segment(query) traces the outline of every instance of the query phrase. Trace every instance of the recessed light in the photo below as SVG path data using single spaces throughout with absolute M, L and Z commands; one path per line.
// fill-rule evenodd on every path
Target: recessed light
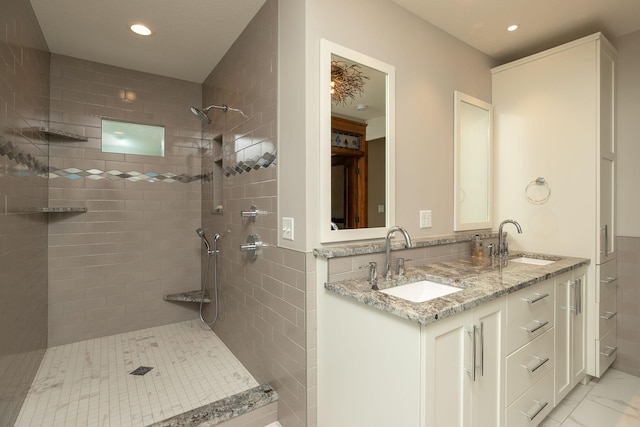
M 512 24 L 514 25 L 511 25 L 507 27 L 507 31 L 511 32 L 516 30 L 518 29 L 518 25 L 516 24 Z
M 130 30 L 139 35 L 146 36 L 148 36 L 152 34 L 152 32 L 148 27 L 143 24 L 138 23 L 134 23 L 129 26 Z

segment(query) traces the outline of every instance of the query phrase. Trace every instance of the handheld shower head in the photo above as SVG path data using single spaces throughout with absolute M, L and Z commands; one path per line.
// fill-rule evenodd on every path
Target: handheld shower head
M 211 248 L 207 238 L 203 229 L 201 228 L 196 229 L 196 231 L 198 235 L 202 240 L 208 252 L 211 253 Z

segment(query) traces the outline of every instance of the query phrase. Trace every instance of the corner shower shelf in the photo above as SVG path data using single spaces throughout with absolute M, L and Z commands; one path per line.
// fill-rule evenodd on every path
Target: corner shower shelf
M 44 208 L 36 208 L 30 211 L 36 212 L 47 213 L 86 213 L 89 209 L 85 207 L 46 207 Z
M 46 134 L 59 140 L 79 141 L 88 141 L 87 137 L 73 133 L 51 128 L 47 127 L 37 127 L 30 130 L 41 132 Z
M 162 300 L 169 301 L 188 302 L 201 303 L 210 303 L 211 301 L 207 292 L 205 290 L 204 298 L 202 298 L 202 290 L 193 290 L 195 291 L 190 291 L 179 293 L 164 295 Z

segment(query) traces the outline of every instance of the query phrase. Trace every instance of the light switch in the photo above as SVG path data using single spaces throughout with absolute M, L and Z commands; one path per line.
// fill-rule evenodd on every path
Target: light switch
M 288 240 L 294 240 L 294 219 L 290 217 L 283 217 L 282 220 L 282 238 Z
M 384 213 L 385 211 L 385 205 L 383 204 L 379 204 L 378 207 L 378 213 Z
M 432 227 L 432 214 L 431 210 L 421 210 L 420 213 L 420 228 L 428 228 Z

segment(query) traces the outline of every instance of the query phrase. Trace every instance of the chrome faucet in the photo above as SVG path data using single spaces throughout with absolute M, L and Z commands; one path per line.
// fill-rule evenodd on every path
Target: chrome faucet
M 386 235 L 385 241 L 386 249 L 386 258 L 384 272 L 383 276 L 386 280 L 391 278 L 391 245 L 390 238 L 397 230 L 403 233 L 405 241 L 405 247 L 410 248 L 412 245 L 411 239 L 407 231 L 403 227 L 399 226 L 392 226 L 388 231 Z
M 497 249 L 498 256 L 508 255 L 508 245 L 503 235 L 503 228 L 504 224 L 509 223 L 514 224 L 517 230 L 520 235 L 522 231 L 521 227 L 516 220 L 506 219 L 500 223 L 498 232 L 499 234 L 498 251 Z

